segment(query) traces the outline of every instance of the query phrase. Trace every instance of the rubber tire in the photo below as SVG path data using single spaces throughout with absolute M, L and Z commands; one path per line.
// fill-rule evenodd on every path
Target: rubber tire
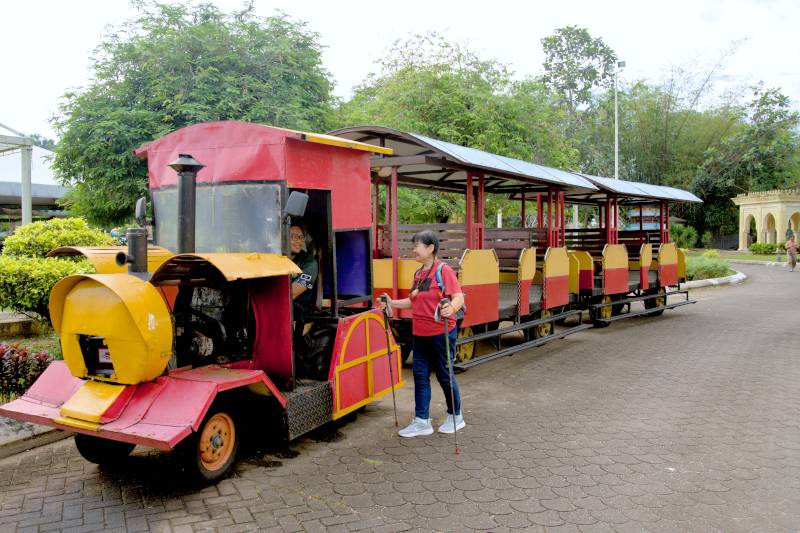
M 241 439 L 241 433 L 237 428 L 237 419 L 232 410 L 223 405 L 212 405 L 204 418 L 197 431 L 193 433 L 179 444 L 178 452 L 189 474 L 196 480 L 202 483 L 215 483 L 228 475 L 235 463 Z M 227 414 L 233 421 L 234 442 L 232 451 L 228 459 L 219 469 L 211 471 L 204 466 L 199 453 L 199 440 L 205 426 L 215 414 Z
M 92 463 L 100 465 L 117 463 L 129 456 L 135 447 L 135 444 L 117 441 L 79 433 L 75 435 L 75 443 L 79 453 L 84 459 Z

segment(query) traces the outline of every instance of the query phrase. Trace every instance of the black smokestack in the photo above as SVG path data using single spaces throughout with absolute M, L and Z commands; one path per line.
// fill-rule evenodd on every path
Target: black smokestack
M 196 175 L 204 166 L 188 154 L 179 154 L 179 158 L 169 165 L 178 173 L 178 253 L 193 253 L 195 249 L 196 192 Z

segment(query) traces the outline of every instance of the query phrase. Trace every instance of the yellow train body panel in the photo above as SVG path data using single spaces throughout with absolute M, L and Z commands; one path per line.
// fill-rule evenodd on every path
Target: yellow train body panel
M 517 273 L 517 279 L 513 281 L 520 281 L 533 280 L 536 273 L 537 262 L 536 257 L 536 247 L 532 247 L 523 249 L 520 254 L 519 265 Z
M 492 248 L 487 250 L 466 250 L 462 256 L 458 276 L 460 285 L 475 285 L 498 284 L 500 279 L 499 264 L 495 251 Z
M 569 286 L 569 290 L 571 294 L 579 294 L 579 285 L 580 263 L 577 257 L 573 253 L 568 253 L 570 263 Z
M 153 281 L 169 276 L 169 270 L 180 262 L 204 260 L 211 264 L 224 276 L 227 281 L 233 281 L 241 279 L 251 279 L 287 275 L 297 275 L 303 271 L 289 258 L 282 255 L 267 253 L 247 252 L 243 253 L 199 253 L 174 255 L 167 260 L 153 273 Z
M 678 264 L 678 251 L 676 245 L 673 243 L 664 243 L 659 246 L 658 259 L 658 265 L 669 265 Z
M 544 277 L 554 277 L 569 276 L 570 272 L 570 262 L 568 253 L 566 247 L 549 247 L 545 253 L 544 260 L 543 273 Z
M 686 259 L 685 252 L 681 249 L 677 247 L 677 262 L 678 266 L 677 271 L 679 280 L 686 280 Z
M 628 258 L 626 249 L 624 245 L 616 244 L 606 244 L 603 250 L 602 259 L 603 269 L 614 269 L 621 268 L 628 269 Z
M 88 247 L 71 246 L 67 247 L 62 247 L 51 250 L 46 257 L 69 257 L 83 255 L 92 264 L 98 274 L 104 274 L 123 273 L 127 272 L 127 265 L 120 266 L 116 264 L 116 257 L 119 252 L 128 252 L 127 247 L 121 246 L 97 247 Z M 147 251 L 147 264 L 148 272 L 153 272 L 159 268 L 163 262 L 170 258 L 173 254 L 168 249 L 157 246 L 148 246 Z
M 381 259 L 372 259 L 373 273 L 373 284 L 375 288 L 388 288 L 392 287 L 392 258 L 385 258 Z M 410 290 L 413 283 L 414 274 L 421 265 L 417 261 L 409 259 L 398 259 L 398 289 L 403 290 Z
M 89 373 L 79 341 L 82 335 L 102 337 L 112 359 L 113 373 L 108 377 L 92 375 L 93 379 L 104 379 L 113 383 L 134 384 L 151 380 L 163 373 L 172 354 L 172 324 L 169 310 L 159 291 L 147 281 L 127 274 L 70 275 L 56 284 L 51 293 L 49 307 L 53 326 L 60 339 L 64 360 L 73 376 L 87 378 Z

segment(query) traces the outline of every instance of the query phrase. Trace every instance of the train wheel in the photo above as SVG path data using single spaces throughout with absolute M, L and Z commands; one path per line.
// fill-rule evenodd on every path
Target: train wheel
M 607 319 L 612 317 L 613 313 L 613 305 L 607 305 L 602 307 L 598 311 L 598 318 L 603 319 Z M 611 296 L 605 295 L 602 299 L 600 303 L 604 304 L 608 304 L 612 302 Z
M 553 322 L 546 322 L 533 327 L 535 338 L 540 338 L 545 337 L 553 333 Z M 536 314 L 536 318 L 546 318 L 552 316 L 552 311 L 545 309 L 540 311 Z
M 88 435 L 80 434 L 75 434 L 75 444 L 81 456 L 88 461 L 99 465 L 116 463 L 129 456 L 135 447 L 134 444 L 126 443 Z
M 475 342 L 468 343 L 458 346 L 456 350 L 456 359 L 460 362 L 464 362 L 472 359 L 475 349 Z M 472 336 L 473 332 L 472 328 L 468 326 L 460 329 L 458 333 L 458 339 L 466 337 Z
M 659 296 L 655 298 L 644 300 L 645 309 L 650 309 L 660 307 L 666 305 L 666 292 L 665 288 L 661 287 L 654 291 L 650 291 L 650 294 L 658 294 Z M 659 310 L 648 313 L 647 316 L 658 316 L 663 315 L 664 309 L 659 309 Z
M 239 437 L 234 419 L 228 410 L 222 407 L 212 408 L 202 423 L 198 431 L 184 441 L 183 449 L 191 471 L 198 476 L 201 481 L 210 482 L 215 482 L 224 477 L 233 466 L 239 446 Z
M 525 340 L 528 341 L 544 337 L 553 333 L 553 321 L 549 322 L 546 322 L 532 327 L 525 330 Z M 546 309 L 538 311 L 532 315 L 530 315 L 533 320 L 535 320 L 552 316 L 552 312 Z

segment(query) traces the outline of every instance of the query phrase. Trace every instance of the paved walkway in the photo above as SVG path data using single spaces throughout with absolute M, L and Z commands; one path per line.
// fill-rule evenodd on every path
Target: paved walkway
M 257 529 L 281 531 L 510 531 L 781 531 L 798 530 L 800 519 L 800 275 L 769 267 L 742 267 L 751 279 L 740 286 L 696 290 L 700 304 L 669 311 L 659 318 L 638 318 L 616 323 L 470 370 L 461 376 L 468 427 L 458 435 L 463 454 L 455 458 L 451 439 L 442 435 L 401 441 L 394 433 L 389 398 L 332 432 L 321 432 L 293 443 L 290 451 L 254 455 L 240 464 L 233 478 L 201 490 L 184 485 L 170 455 L 140 451 L 116 469 L 100 469 L 81 460 L 70 439 L 0 462 L 0 531 L 71 530 L 185 531 L 216 528 L 227 532 Z M 412 415 L 411 386 L 398 395 L 404 422 Z M 443 412 L 443 396 L 436 390 L 433 405 L 434 417 Z

